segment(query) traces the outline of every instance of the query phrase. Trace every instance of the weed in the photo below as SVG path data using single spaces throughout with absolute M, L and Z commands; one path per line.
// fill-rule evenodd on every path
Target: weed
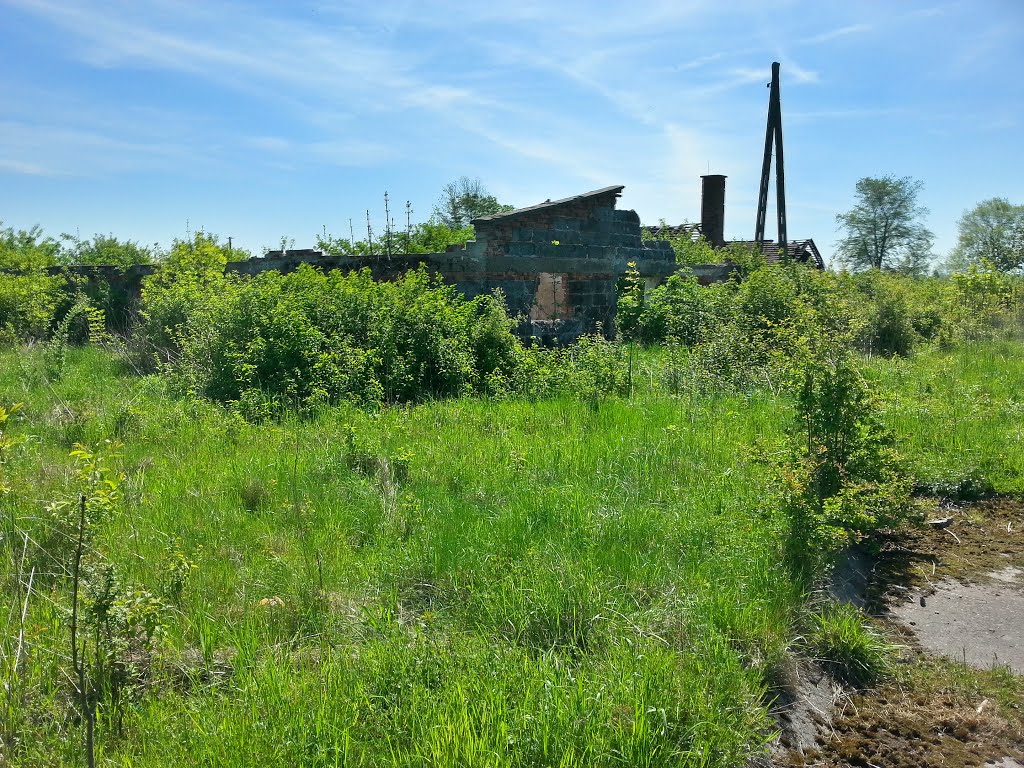
M 67 311 L 55 328 L 50 339 L 47 344 L 43 358 L 44 367 L 47 375 L 51 380 L 59 380 L 63 375 L 66 359 L 68 346 L 76 323 L 81 321 L 87 324 L 87 329 L 92 327 L 92 316 L 90 312 L 91 306 L 86 298 L 80 298 Z
M 238 494 L 242 507 L 249 512 L 253 513 L 263 511 L 270 506 L 274 498 L 274 490 L 271 485 L 259 478 L 249 476 L 238 486 Z
M 819 661 L 823 662 L 836 677 L 846 685 L 861 688 L 874 684 L 886 676 L 890 671 L 894 648 L 883 638 L 879 632 L 868 625 L 860 611 L 848 604 L 830 603 L 811 616 L 811 628 L 808 640 L 811 651 Z
M 137 436 L 141 430 L 142 420 L 143 415 L 139 409 L 129 403 L 121 403 L 114 412 L 110 427 L 110 432 L 116 440 L 124 441 Z
M 24 441 L 24 437 L 10 434 L 8 424 L 10 417 L 22 409 L 23 404 L 16 403 L 10 406 L 0 406 L 0 465 L 7 459 L 8 453 L 17 445 Z
M 992 497 L 995 493 L 995 489 L 991 481 L 978 468 L 969 468 L 961 473 L 945 473 L 939 476 L 933 476 L 915 483 L 914 492 L 923 495 L 940 497 L 946 499 L 961 501 L 977 501 Z
M 186 554 L 179 539 L 173 536 L 165 548 L 161 566 L 163 577 L 162 592 L 163 598 L 173 604 L 180 605 L 184 590 L 192 573 L 197 567 L 195 561 Z

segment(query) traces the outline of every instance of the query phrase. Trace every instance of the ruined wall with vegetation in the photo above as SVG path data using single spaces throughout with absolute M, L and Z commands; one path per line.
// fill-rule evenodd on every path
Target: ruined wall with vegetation
M 519 335 L 559 344 L 600 328 L 608 334 L 614 330 L 618 283 L 632 262 L 652 287 L 672 274 L 677 268 L 674 252 L 667 241 L 642 241 L 640 219 L 634 210 L 616 210 L 616 200 L 623 189 L 620 185 L 505 213 L 475 219 L 476 239 L 444 253 L 359 256 L 333 256 L 314 250 L 270 251 L 265 257 L 227 263 L 227 271 L 251 276 L 270 269 L 289 273 L 305 263 L 326 271 L 337 269 L 347 271 L 368 268 L 376 279 L 391 280 L 421 264 L 469 297 L 501 290 L 511 315 L 520 317 Z M 71 268 L 91 280 L 104 279 L 121 295 L 138 297 L 142 279 L 156 268 L 148 265 L 121 270 L 114 267 Z M 712 265 L 694 268 L 703 285 L 727 278 L 728 266 Z

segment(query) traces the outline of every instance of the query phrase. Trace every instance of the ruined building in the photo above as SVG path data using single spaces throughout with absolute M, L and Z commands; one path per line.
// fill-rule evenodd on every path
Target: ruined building
M 264 258 L 229 265 L 229 269 L 249 274 L 268 269 L 288 271 L 305 262 L 324 269 L 370 268 L 378 279 L 389 279 L 422 263 L 469 297 L 499 289 L 504 293 L 510 314 L 524 318 L 519 328 L 521 336 L 562 343 L 602 327 L 607 333 L 614 329 L 618 284 L 631 261 L 652 288 L 676 271 L 675 255 L 668 242 L 643 236 L 657 236 L 664 227 L 642 227 L 636 211 L 615 208 L 624 186 L 612 186 L 571 197 L 474 219 L 476 239 L 442 254 L 420 254 L 362 257 L 332 257 L 316 251 L 272 251 Z M 695 238 L 702 234 L 715 248 L 730 244 L 724 240 L 725 175 L 702 176 L 701 223 L 667 228 L 674 234 L 684 233 Z M 787 243 L 790 259 L 824 268 L 823 260 L 812 239 Z M 702 285 L 727 279 L 732 270 L 726 263 L 691 267 Z M 780 260 L 778 245 L 769 241 L 762 246 L 768 263 Z
M 474 220 L 476 239 L 443 253 L 359 256 L 333 256 L 313 250 L 270 251 L 265 257 L 227 264 L 227 271 L 253 275 L 266 270 L 291 271 L 305 263 L 327 271 L 369 268 L 376 279 L 388 280 L 422 264 L 469 298 L 501 289 L 511 315 L 523 318 L 517 330 L 522 337 L 535 337 L 549 343 L 563 343 L 599 328 L 610 334 L 614 329 L 618 284 L 631 261 L 652 288 L 677 271 L 674 253 L 668 241 L 646 239 L 636 211 L 615 209 L 623 186 L 614 186 Z M 703 176 L 701 223 L 669 228 L 674 234 L 703 235 L 714 247 L 724 246 L 725 175 Z M 141 265 L 122 273 L 114 267 L 89 267 L 77 268 L 88 280 L 104 279 L 137 298 L 142 278 L 155 268 Z M 824 268 L 821 257 L 812 240 L 789 242 L 789 258 Z M 702 285 L 727 279 L 733 270 L 727 263 L 691 267 Z M 777 245 L 767 241 L 762 248 L 769 262 L 780 259 Z M 648 228 L 649 235 L 663 228 Z

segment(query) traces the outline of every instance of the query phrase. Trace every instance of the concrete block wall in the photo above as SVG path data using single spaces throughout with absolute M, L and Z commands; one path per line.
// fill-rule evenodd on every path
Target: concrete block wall
M 270 268 L 288 271 L 305 262 L 322 268 L 347 270 L 369 267 L 377 279 L 393 279 L 406 270 L 423 264 L 470 298 L 500 289 L 511 314 L 522 318 L 519 335 L 560 343 L 599 328 L 609 334 L 613 332 L 617 297 L 617 284 L 632 261 L 643 275 L 656 282 L 668 277 L 676 268 L 674 253 L 667 241 L 642 242 L 639 216 L 632 210 L 617 210 L 615 204 L 622 187 L 611 187 L 591 193 L 474 220 L 476 238 L 461 249 L 449 249 L 446 253 L 334 258 L 311 252 L 271 252 L 266 259 L 240 263 L 235 271 L 251 274 Z M 542 286 L 542 277 L 559 280 L 558 301 L 551 301 L 550 286 Z

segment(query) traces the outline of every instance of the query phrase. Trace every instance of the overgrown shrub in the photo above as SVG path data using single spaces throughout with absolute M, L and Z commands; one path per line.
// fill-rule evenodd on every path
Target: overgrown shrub
M 848 344 L 859 325 L 850 302 L 841 292 L 834 276 L 799 264 L 787 263 L 756 267 L 742 280 L 737 273 L 731 281 L 702 288 L 693 276 L 681 271 L 649 292 L 634 269 L 627 275 L 620 301 L 620 327 L 625 337 L 647 343 L 669 343 L 676 351 L 672 360 L 684 359 L 691 388 L 748 390 L 762 385 L 779 392 L 793 375 L 793 366 L 813 339 L 829 339 L 838 344 Z M 678 355 L 680 347 L 691 350 L 686 356 Z
M 138 337 L 148 343 L 149 349 L 165 360 L 177 356 L 181 343 L 181 336 L 189 320 L 202 315 L 209 310 L 208 304 L 229 301 L 238 281 L 224 274 L 229 252 L 218 243 L 216 236 L 200 232 L 190 241 L 176 241 L 168 255 L 158 270 L 143 281 L 141 320 Z
M 1024 326 L 1024 276 L 1002 274 L 992 262 L 984 259 L 978 264 L 972 264 L 963 272 L 951 276 L 949 291 L 950 303 L 949 314 L 955 318 L 959 338 L 968 339 L 994 338 L 1001 335 L 1019 336 Z
M 685 267 L 658 286 L 650 289 L 632 264 L 621 285 L 617 323 L 621 337 L 645 344 L 677 343 L 695 350 L 697 357 L 715 362 L 716 370 L 707 371 L 712 379 L 728 384 L 724 369 L 734 368 L 752 374 L 732 382 L 742 388 L 744 379 L 759 380 L 775 377 L 779 371 L 771 371 L 771 358 L 780 361 L 795 354 L 790 342 L 803 337 L 820 336 L 841 340 L 852 348 L 871 354 L 906 356 L 925 343 L 950 344 L 962 340 L 1020 334 L 1024 317 L 1024 278 L 1002 274 L 989 264 L 975 265 L 952 278 L 914 277 L 871 269 L 857 274 L 823 272 L 798 263 L 764 264 L 740 254 L 734 257 L 743 263 L 728 282 L 702 288 Z M 732 258 L 720 252 L 717 260 Z
M 680 232 L 674 232 L 667 224 L 663 218 L 660 222 L 660 229 L 653 234 L 647 229 L 642 230 L 642 237 L 644 241 L 665 241 L 670 244 L 675 254 L 677 265 L 697 265 L 719 263 L 721 260 L 706 239 L 701 235 L 694 236 L 693 231 L 684 227 Z
M 174 370 L 187 389 L 219 401 L 249 403 L 249 414 L 291 404 L 303 406 L 346 400 L 365 402 L 403 402 L 486 391 L 495 376 L 513 381 L 521 352 L 499 296 L 484 296 L 469 300 L 422 269 L 410 272 L 395 282 L 376 282 L 368 271 L 346 274 L 336 271 L 325 274 L 305 265 L 290 275 L 267 271 L 250 280 L 179 281 L 161 289 L 159 303 L 147 304 L 150 319 L 158 316 L 175 325 L 153 327 L 153 343 L 175 343 L 181 351 Z
M 53 323 L 59 307 L 64 299 L 67 282 L 62 276 L 47 274 L 42 268 L 19 274 L 0 272 L 0 344 L 11 344 L 22 341 L 46 338 Z
M 668 278 L 664 284 L 649 290 L 633 264 L 626 275 L 618 306 L 617 325 L 620 333 L 624 338 L 646 344 L 662 343 L 670 338 L 691 347 L 710 337 L 728 310 L 731 286 L 702 287 L 689 269 L 683 269 Z
M 790 437 L 790 456 L 781 468 L 782 506 L 788 522 L 786 557 L 797 577 L 810 582 L 837 549 L 883 528 L 894 526 L 906 520 L 910 513 L 911 480 L 895 447 L 895 436 L 879 422 L 871 394 L 846 348 L 833 344 L 809 350 L 802 362 L 796 395 L 796 421 Z
M 605 395 L 628 395 L 632 384 L 632 370 L 629 350 L 622 345 L 608 340 L 600 332 L 581 337 L 576 344 L 564 350 L 556 364 L 562 375 L 560 389 L 588 401 L 594 408 Z
M 41 339 L 47 336 L 61 302 L 66 280 L 62 277 L 49 275 L 45 268 L 54 265 L 60 244 L 50 238 L 44 238 L 39 228 L 17 231 L 9 227 L 0 230 L 0 344 L 9 344 L 32 339 Z
M 916 279 L 877 270 L 870 270 L 859 274 L 841 276 L 840 280 L 847 288 L 855 304 L 861 322 L 856 339 L 857 346 L 864 352 L 889 356 L 895 355 L 906 356 L 921 342 L 932 337 L 938 330 L 938 303 L 929 302 L 917 286 L 924 284 L 925 278 Z
M 121 241 L 112 234 L 106 235 L 97 234 L 90 240 L 83 240 L 79 237 L 65 234 L 62 238 L 66 244 L 61 250 L 59 258 L 62 263 L 73 265 L 113 266 L 125 269 L 137 265 L 153 263 L 159 252 L 158 246 L 148 247 L 129 240 Z

